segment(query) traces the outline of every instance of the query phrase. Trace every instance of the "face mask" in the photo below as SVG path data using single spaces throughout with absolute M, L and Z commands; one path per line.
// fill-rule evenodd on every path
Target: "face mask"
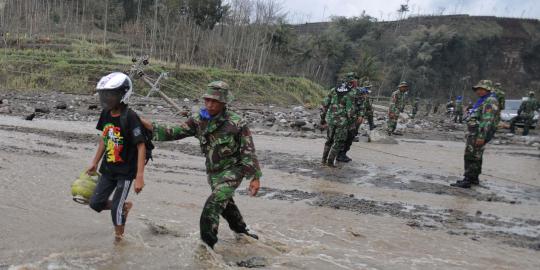
M 200 110 L 199 114 L 201 118 L 201 119 L 206 120 L 212 120 L 212 116 L 211 116 L 206 108 L 204 108 Z

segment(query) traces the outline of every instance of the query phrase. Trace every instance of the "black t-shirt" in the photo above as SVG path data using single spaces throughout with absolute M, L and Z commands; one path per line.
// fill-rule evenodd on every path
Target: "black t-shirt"
M 137 144 L 144 143 L 144 137 L 142 133 L 142 124 L 134 111 L 128 110 L 126 125 L 122 131 L 121 115 L 112 116 L 110 112 L 103 110 L 99 119 L 96 127 L 101 133 L 101 139 L 103 139 L 105 147 L 105 152 L 103 156 L 100 169 L 100 173 L 109 175 L 114 178 L 125 178 L 122 180 L 134 179 L 137 171 L 137 156 L 138 158 Z

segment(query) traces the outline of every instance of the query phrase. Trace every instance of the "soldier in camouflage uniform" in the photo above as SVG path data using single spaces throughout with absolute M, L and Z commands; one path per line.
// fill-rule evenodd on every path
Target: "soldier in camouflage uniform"
M 363 87 L 364 91 L 361 91 L 363 100 L 364 102 L 363 109 L 364 107 L 364 115 L 367 119 L 369 125 L 369 129 L 372 130 L 376 127 L 374 123 L 374 111 L 371 98 L 369 96 L 370 92 L 371 94 L 371 89 L 372 85 L 369 81 L 365 81 L 367 82 L 364 82 Z
M 201 149 L 206 158 L 206 170 L 210 187 L 212 192 L 206 201 L 200 219 L 200 229 L 201 239 L 212 248 L 218 240 L 217 236 L 220 214 L 225 218 L 234 232 L 247 235 L 257 239 L 256 235 L 249 233 L 241 214 L 233 199 L 234 193 L 244 178 L 250 180 L 249 194 L 255 196 L 260 186 L 259 180 L 262 174 L 255 152 L 254 144 L 249 128 L 239 115 L 227 109 L 226 104 L 231 101 L 228 85 L 221 81 L 209 83 L 207 91 L 203 96 L 206 108 L 200 110 L 199 114 L 192 116 L 184 123 L 180 125 L 170 126 L 153 123 L 154 129 L 154 140 L 163 141 L 177 140 L 192 136 L 196 137 L 200 142 Z
M 361 115 L 365 115 L 366 112 L 364 107 L 366 102 L 366 97 L 365 93 L 367 90 L 363 87 L 355 87 L 353 86 L 357 84 L 357 78 L 355 73 L 349 73 L 347 78 L 346 78 L 353 87 L 352 91 L 355 92 L 355 110 L 361 114 Z M 359 129 L 362 123 L 354 120 L 348 132 L 347 138 L 344 144 L 343 149 L 338 155 L 339 156 L 335 159 L 340 162 L 349 162 L 353 160 L 346 155 L 355 139 L 358 134 Z
M 417 97 L 416 97 L 413 103 L 412 110 L 412 112 L 411 119 L 415 119 L 417 113 L 419 108 L 419 100 L 421 100 Z
M 505 108 L 505 93 L 502 89 L 502 87 L 501 83 L 496 82 L 494 86 L 494 92 L 499 104 L 499 110 L 496 116 L 496 126 L 498 126 L 501 120 L 501 113 Z
M 454 123 L 458 123 L 456 122 L 462 123 L 463 121 L 463 103 L 462 96 L 458 96 L 456 99 L 456 105 L 454 113 Z
M 498 101 L 495 95 L 493 83 L 488 80 L 482 80 L 472 88 L 480 98 L 473 107 L 467 118 L 467 124 L 468 128 L 467 139 L 464 157 L 464 166 L 465 168 L 464 179 L 456 182 L 452 186 L 464 188 L 469 188 L 473 185 L 479 185 L 479 176 L 482 170 L 482 161 L 485 145 L 492 139 L 496 129 L 496 116 L 499 110 L 499 106 Z
M 534 92 L 530 90 L 528 99 L 522 102 L 518 111 L 518 115 L 511 120 L 510 129 L 510 133 L 515 133 L 515 126 L 518 121 L 523 121 L 524 123 L 523 136 L 527 136 L 530 128 L 533 124 L 535 111 L 539 110 L 540 106 L 540 103 L 536 100 Z
M 327 138 L 323 152 L 322 163 L 324 165 L 335 167 L 334 162 L 338 155 L 344 148 L 350 129 L 356 127 L 353 125 L 360 125 L 363 120 L 363 111 L 357 109 L 357 96 L 356 87 L 351 80 L 346 79 L 330 91 L 324 101 L 321 110 L 321 127 L 327 127 Z
M 403 81 L 398 86 L 398 90 L 394 91 L 391 97 L 388 115 L 387 128 L 387 132 L 389 136 L 394 134 L 397 124 L 400 113 L 404 112 L 405 105 L 406 93 L 408 90 L 408 86 L 407 82 Z

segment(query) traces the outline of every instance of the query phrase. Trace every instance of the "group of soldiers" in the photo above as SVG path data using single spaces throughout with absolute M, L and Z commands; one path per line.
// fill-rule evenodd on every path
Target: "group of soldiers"
M 360 125 L 364 122 L 364 118 L 368 118 L 371 131 L 374 127 L 373 120 L 373 106 L 369 96 L 371 83 L 366 82 L 359 86 L 358 79 L 354 73 L 349 73 L 340 81 L 336 87 L 331 89 L 324 100 L 321 110 L 321 126 L 327 129 L 327 137 L 324 147 L 322 158 L 323 166 L 335 167 L 336 162 L 348 162 L 352 160 L 345 154 L 349 151 L 354 138 L 357 136 Z M 479 99 L 473 106 L 471 102 L 467 107 L 465 118 L 463 107 L 463 97 L 458 97 L 455 104 L 453 116 L 455 122 L 461 122 L 466 121 L 467 127 L 467 137 L 464 158 L 464 178 L 450 185 L 457 187 L 466 188 L 479 184 L 479 176 L 482 170 L 482 161 L 485 145 L 493 139 L 501 118 L 500 114 L 505 105 L 504 93 L 501 89 L 500 84 L 495 84 L 489 80 L 482 80 L 472 88 Z M 387 127 L 386 132 L 388 136 L 396 135 L 396 129 L 400 113 L 404 112 L 409 84 L 404 81 L 398 85 L 396 90 L 392 93 L 388 110 Z M 527 135 L 529 128 L 533 121 L 534 113 L 540 108 L 540 104 L 534 97 L 534 92 L 531 91 L 527 100 L 522 103 L 517 117 L 511 121 L 511 132 L 515 132 L 515 123 L 520 120 L 525 122 L 523 135 Z M 415 117 L 418 111 L 418 97 L 413 102 L 411 118 Z
M 360 126 L 366 117 L 371 130 L 375 128 L 373 117 L 374 116 L 372 102 L 369 96 L 372 86 L 370 82 L 366 80 L 360 87 L 355 73 L 348 73 L 342 81 L 334 88 L 329 93 L 325 98 L 321 110 L 321 127 L 327 130 L 327 140 L 324 147 L 322 160 L 322 164 L 328 166 L 335 167 L 335 161 L 344 162 L 349 162 L 353 160 L 346 155 L 350 148 L 358 132 Z

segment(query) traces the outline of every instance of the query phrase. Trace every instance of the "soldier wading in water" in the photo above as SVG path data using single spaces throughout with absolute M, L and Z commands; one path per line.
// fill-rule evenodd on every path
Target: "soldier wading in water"
M 258 236 L 249 232 L 241 214 L 233 199 L 234 194 L 244 178 L 250 180 L 249 190 L 250 196 L 255 196 L 259 190 L 260 184 L 259 180 L 262 175 L 256 155 L 251 133 L 246 124 L 238 114 L 228 110 L 226 105 L 231 101 L 232 97 L 229 92 L 229 87 L 225 82 L 217 81 L 209 84 L 206 92 L 203 96 L 205 103 L 205 108 L 182 124 L 175 126 L 170 126 L 144 121 L 145 126 L 153 125 L 155 141 L 166 141 L 177 140 L 192 136 L 196 137 L 200 142 L 201 149 L 206 158 L 206 170 L 210 187 L 212 192 L 205 203 L 200 220 L 200 231 L 201 239 L 212 248 L 218 240 L 219 215 L 224 217 L 233 231 L 239 234 L 245 234 L 258 240 Z

